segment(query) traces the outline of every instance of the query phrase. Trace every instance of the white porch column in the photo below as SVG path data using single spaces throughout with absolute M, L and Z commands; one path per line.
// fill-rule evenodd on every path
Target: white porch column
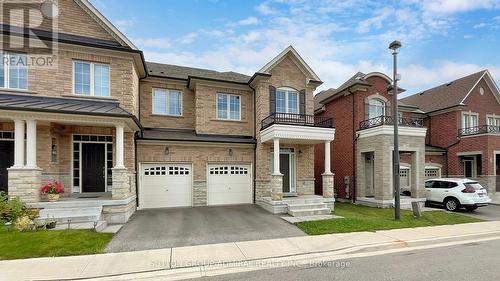
M 26 143 L 26 168 L 37 168 L 37 125 L 36 120 L 26 120 L 26 128 L 27 132 Z
M 116 128 L 116 158 L 115 169 L 123 169 L 125 168 L 124 163 L 124 126 L 122 125 L 117 125 Z
M 274 168 L 273 175 L 281 175 L 280 168 L 280 153 L 279 138 L 274 138 L 273 141 L 274 145 L 273 150 L 274 148 L 273 154 L 274 152 L 274 166 L 273 164 Z
M 331 155 L 330 148 L 330 141 L 325 141 L 324 153 L 325 153 L 324 157 L 325 159 L 324 170 L 324 174 L 326 175 L 331 174 L 331 163 L 330 159 Z
M 15 135 L 14 139 L 15 143 L 14 148 L 14 163 L 13 168 L 24 168 L 24 152 L 25 146 L 24 142 L 25 128 L 25 121 L 23 120 L 14 120 L 15 126 Z

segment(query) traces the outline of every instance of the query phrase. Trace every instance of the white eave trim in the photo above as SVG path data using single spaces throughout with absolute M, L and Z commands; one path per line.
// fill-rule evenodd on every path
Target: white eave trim
M 284 59 L 288 53 L 291 53 L 298 61 L 307 73 L 305 73 L 308 78 L 313 80 L 320 81 L 322 81 L 321 80 L 315 72 L 310 67 L 298 53 L 292 46 L 289 46 L 284 50 L 277 56 L 269 62 L 256 73 L 265 73 L 269 74 L 272 68 Z
M 383 125 L 375 127 L 358 131 L 359 137 L 360 139 L 379 135 L 394 135 L 394 129 L 392 125 Z M 421 128 L 409 127 L 399 126 L 398 130 L 399 136 L 426 137 L 427 128 Z
M 306 126 L 288 125 L 274 124 L 260 132 L 260 139 L 261 143 L 271 141 L 276 138 L 278 138 L 281 140 L 295 140 L 307 143 L 320 143 L 326 141 L 333 141 L 335 134 L 335 128 L 331 128 L 313 127 Z
M 104 25 L 103 27 L 109 31 L 107 32 L 110 32 L 112 36 L 116 38 L 123 43 L 127 45 L 131 48 L 135 50 L 138 50 L 137 46 L 136 46 L 120 31 L 103 15 L 87 0 L 75 0 L 75 2 L 80 3 L 92 13 Z

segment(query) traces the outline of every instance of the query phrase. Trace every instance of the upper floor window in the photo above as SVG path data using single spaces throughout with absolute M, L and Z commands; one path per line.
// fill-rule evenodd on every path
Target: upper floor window
M 92 96 L 110 96 L 110 70 L 109 65 L 97 63 L 75 61 L 73 66 L 74 78 L 74 94 Z
M 500 116 L 488 116 L 487 119 L 487 125 L 492 126 L 500 127 Z
M 298 114 L 299 112 L 299 92 L 289 88 L 280 88 L 276 90 L 276 112 L 279 113 L 291 113 Z
M 217 96 L 217 119 L 230 120 L 241 120 L 241 96 L 237 95 L 218 93 Z
M 368 119 L 375 118 L 380 116 L 384 116 L 386 113 L 385 114 L 385 109 L 386 105 L 384 101 L 380 99 L 376 98 L 373 98 L 368 101 Z
M 478 127 L 478 113 L 466 112 L 462 112 L 462 121 L 461 119 L 462 124 L 462 128 Z
M 178 90 L 160 89 L 153 89 L 152 97 L 153 109 L 153 114 L 167 115 L 178 116 L 182 116 L 182 92 Z
M 28 79 L 27 54 L 20 54 L 4 52 L 0 53 L 0 57 L 1 61 L 0 66 L 0 88 L 21 89 L 28 89 Z

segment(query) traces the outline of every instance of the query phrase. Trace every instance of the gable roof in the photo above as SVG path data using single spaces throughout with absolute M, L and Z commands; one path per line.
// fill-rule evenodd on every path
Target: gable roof
M 218 80 L 227 82 L 240 83 L 248 83 L 251 77 L 244 74 L 239 73 L 231 71 L 225 72 L 220 72 L 212 70 L 175 65 L 147 62 L 148 75 L 153 76 L 176 79 L 187 80 L 190 78 L 198 78 L 214 80 Z
M 489 73 L 486 69 L 476 73 L 475 73 L 424 91 L 402 99 L 404 103 L 413 105 L 418 107 L 425 112 L 431 112 L 455 106 L 462 105 L 467 96 L 468 96 L 478 82 L 487 74 L 489 77 Z
M 103 15 L 87 0 L 73 0 L 84 10 L 113 37 L 121 43 L 122 45 L 130 47 L 131 49 L 138 50 L 138 48 L 119 30 Z
M 313 81 L 322 83 L 321 79 L 317 75 L 303 59 L 294 48 L 290 45 L 258 71 L 258 73 L 269 74 L 272 69 L 283 60 L 286 56 L 290 54 L 299 67 L 304 73 L 308 79 Z
M 361 72 L 357 72 L 345 82 L 336 89 L 332 88 L 321 92 L 314 96 L 315 111 L 322 108 L 324 102 L 328 102 L 329 99 L 339 93 L 340 93 L 357 84 L 368 86 L 372 85 L 363 78 L 367 75 Z

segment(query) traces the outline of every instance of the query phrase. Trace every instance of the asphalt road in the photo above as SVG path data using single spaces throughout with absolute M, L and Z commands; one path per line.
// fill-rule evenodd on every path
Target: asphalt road
M 427 280 L 456 281 L 465 280 L 484 281 L 498 280 L 500 273 L 500 239 L 453 246 L 411 251 L 331 262 L 329 266 L 311 267 L 291 267 L 242 273 L 195 279 L 204 281 L 211 280 L 245 280 L 268 281 L 284 280 L 288 281 L 299 280 L 310 280 L 314 281 L 325 280 L 355 280 L 359 281 L 396 280 Z

